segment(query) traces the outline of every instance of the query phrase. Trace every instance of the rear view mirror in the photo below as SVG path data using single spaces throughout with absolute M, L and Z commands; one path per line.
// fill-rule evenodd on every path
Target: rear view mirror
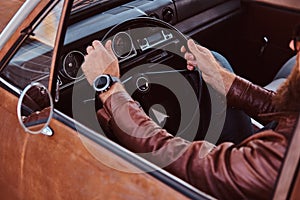
M 48 126 L 53 114 L 53 102 L 50 94 L 47 88 L 43 85 L 39 83 L 32 83 L 26 87 L 22 92 L 19 99 L 17 107 L 17 112 L 19 121 L 22 126 L 26 132 L 33 134 L 38 134 L 40 133 L 49 136 L 53 134 L 52 130 Z

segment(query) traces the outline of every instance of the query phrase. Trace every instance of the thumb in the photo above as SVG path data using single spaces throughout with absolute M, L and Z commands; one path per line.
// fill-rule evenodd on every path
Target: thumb
M 188 47 L 191 53 L 195 56 L 197 56 L 198 53 L 199 55 L 199 51 L 196 44 L 195 43 L 192 39 L 189 39 L 188 42 Z
M 114 53 L 112 49 L 112 42 L 113 41 L 109 40 L 105 43 L 105 47 L 106 49 L 109 53 L 111 55 L 115 58 L 116 58 Z

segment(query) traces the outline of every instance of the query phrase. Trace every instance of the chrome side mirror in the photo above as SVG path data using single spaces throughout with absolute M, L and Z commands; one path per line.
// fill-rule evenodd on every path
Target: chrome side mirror
M 49 126 L 48 126 L 53 115 L 53 102 L 50 93 L 46 87 L 40 83 L 35 82 L 27 86 L 22 92 L 19 99 L 17 107 L 17 113 L 19 121 L 22 126 L 26 132 L 33 134 L 38 134 L 40 133 L 48 136 L 52 136 L 53 132 Z

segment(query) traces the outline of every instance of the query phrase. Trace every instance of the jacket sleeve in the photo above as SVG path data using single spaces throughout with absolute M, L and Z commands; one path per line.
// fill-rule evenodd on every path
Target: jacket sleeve
M 156 125 L 132 99 L 126 92 L 120 92 L 113 95 L 107 99 L 104 105 L 104 109 L 100 109 L 97 113 L 100 123 L 107 125 L 121 144 L 132 151 L 147 159 L 193 185 L 203 191 L 218 198 L 238 199 L 253 198 L 268 198 L 270 197 L 285 148 L 274 141 L 276 140 L 285 141 L 284 137 L 278 134 L 272 132 L 268 132 L 262 136 L 256 135 L 257 139 L 252 139 L 243 143 L 239 146 L 235 146 L 231 143 L 227 143 L 217 146 L 204 141 L 190 142 L 178 137 L 174 137 L 165 130 Z M 264 142 L 258 138 L 263 136 Z M 272 138 L 268 143 L 268 137 Z M 270 158 L 274 158 L 270 163 Z
M 250 117 L 257 118 L 259 114 L 274 112 L 275 110 L 274 106 L 272 104 L 272 98 L 275 94 L 275 92 L 271 91 L 268 90 L 256 85 L 242 78 L 237 76 L 234 81 L 227 95 L 227 100 L 228 106 L 231 106 L 236 108 L 245 111 Z

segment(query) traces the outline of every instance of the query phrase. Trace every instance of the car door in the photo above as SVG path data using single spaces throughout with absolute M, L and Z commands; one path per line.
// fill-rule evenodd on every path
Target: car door
M 1 102 L 0 107 L 1 113 L 0 118 L 1 122 L 0 131 L 1 138 L 0 147 L 0 160 L 1 164 L 0 181 L 0 188 L 1 198 L 17 199 L 21 198 L 20 194 L 21 188 L 21 184 L 20 180 L 23 175 L 21 171 L 23 161 L 22 159 L 24 144 L 27 136 L 19 124 L 17 116 L 17 109 L 18 96 L 20 93 L 20 89 L 14 86 L 9 82 L 5 81 L 1 76 L 0 80 L 1 84 L 0 90 Z M 16 47 L 18 38 L 21 38 L 22 30 L 32 22 L 25 18 L 35 18 L 40 10 L 44 7 L 47 2 L 43 1 L 42 3 L 36 4 L 30 8 L 26 7 L 31 12 L 26 14 L 19 12 L 18 16 L 24 20 L 15 26 L 11 22 L 1 33 L 1 52 L 0 50 L 1 65 L 0 69 L 3 70 L 5 63 L 9 58 L 11 54 Z M 2 20 L 1 22 L 7 23 L 7 20 Z M 3 18 L 12 16 L 3 15 Z
M 0 118 L 1 122 L 0 133 L 0 162 L 1 166 L 0 173 L 0 192 L 1 198 L 8 199 L 118 199 L 139 199 L 143 198 L 160 199 L 167 197 L 174 199 L 185 199 L 186 197 L 162 182 L 143 172 L 120 157 L 83 136 L 79 136 L 77 132 L 67 126 L 63 123 L 56 119 L 51 120 L 50 126 L 55 134 L 51 138 L 43 135 L 32 135 L 24 132 L 17 119 L 16 110 L 18 99 L 17 97 L 1 87 L 0 90 L 0 97 L 2 101 L 0 108 L 1 113 Z M 95 154 L 89 153 L 92 148 Z M 136 173 L 127 173 L 133 171 Z M 110 165 L 106 165 L 109 161 Z
M 55 67 L 59 52 L 59 47 L 63 41 L 64 27 L 71 1 L 50 1 L 42 0 L 31 6 L 32 10 L 26 17 L 20 13 L 22 21 L 18 26 L 13 26 L 8 29 L 14 32 L 3 43 L 0 55 L 1 62 L 0 93 L 0 118 L 1 122 L 0 131 L 0 196 L 4 199 L 130 199 L 166 199 L 205 198 L 209 197 L 184 182 L 179 180 L 166 172 L 156 167 L 82 125 L 55 109 L 54 114 L 49 126 L 54 134 L 50 137 L 42 134 L 32 134 L 26 133 L 20 124 L 17 114 L 17 106 L 21 91 L 32 82 L 40 82 L 51 90 L 55 74 Z M 25 3 L 25 7 L 30 5 Z

